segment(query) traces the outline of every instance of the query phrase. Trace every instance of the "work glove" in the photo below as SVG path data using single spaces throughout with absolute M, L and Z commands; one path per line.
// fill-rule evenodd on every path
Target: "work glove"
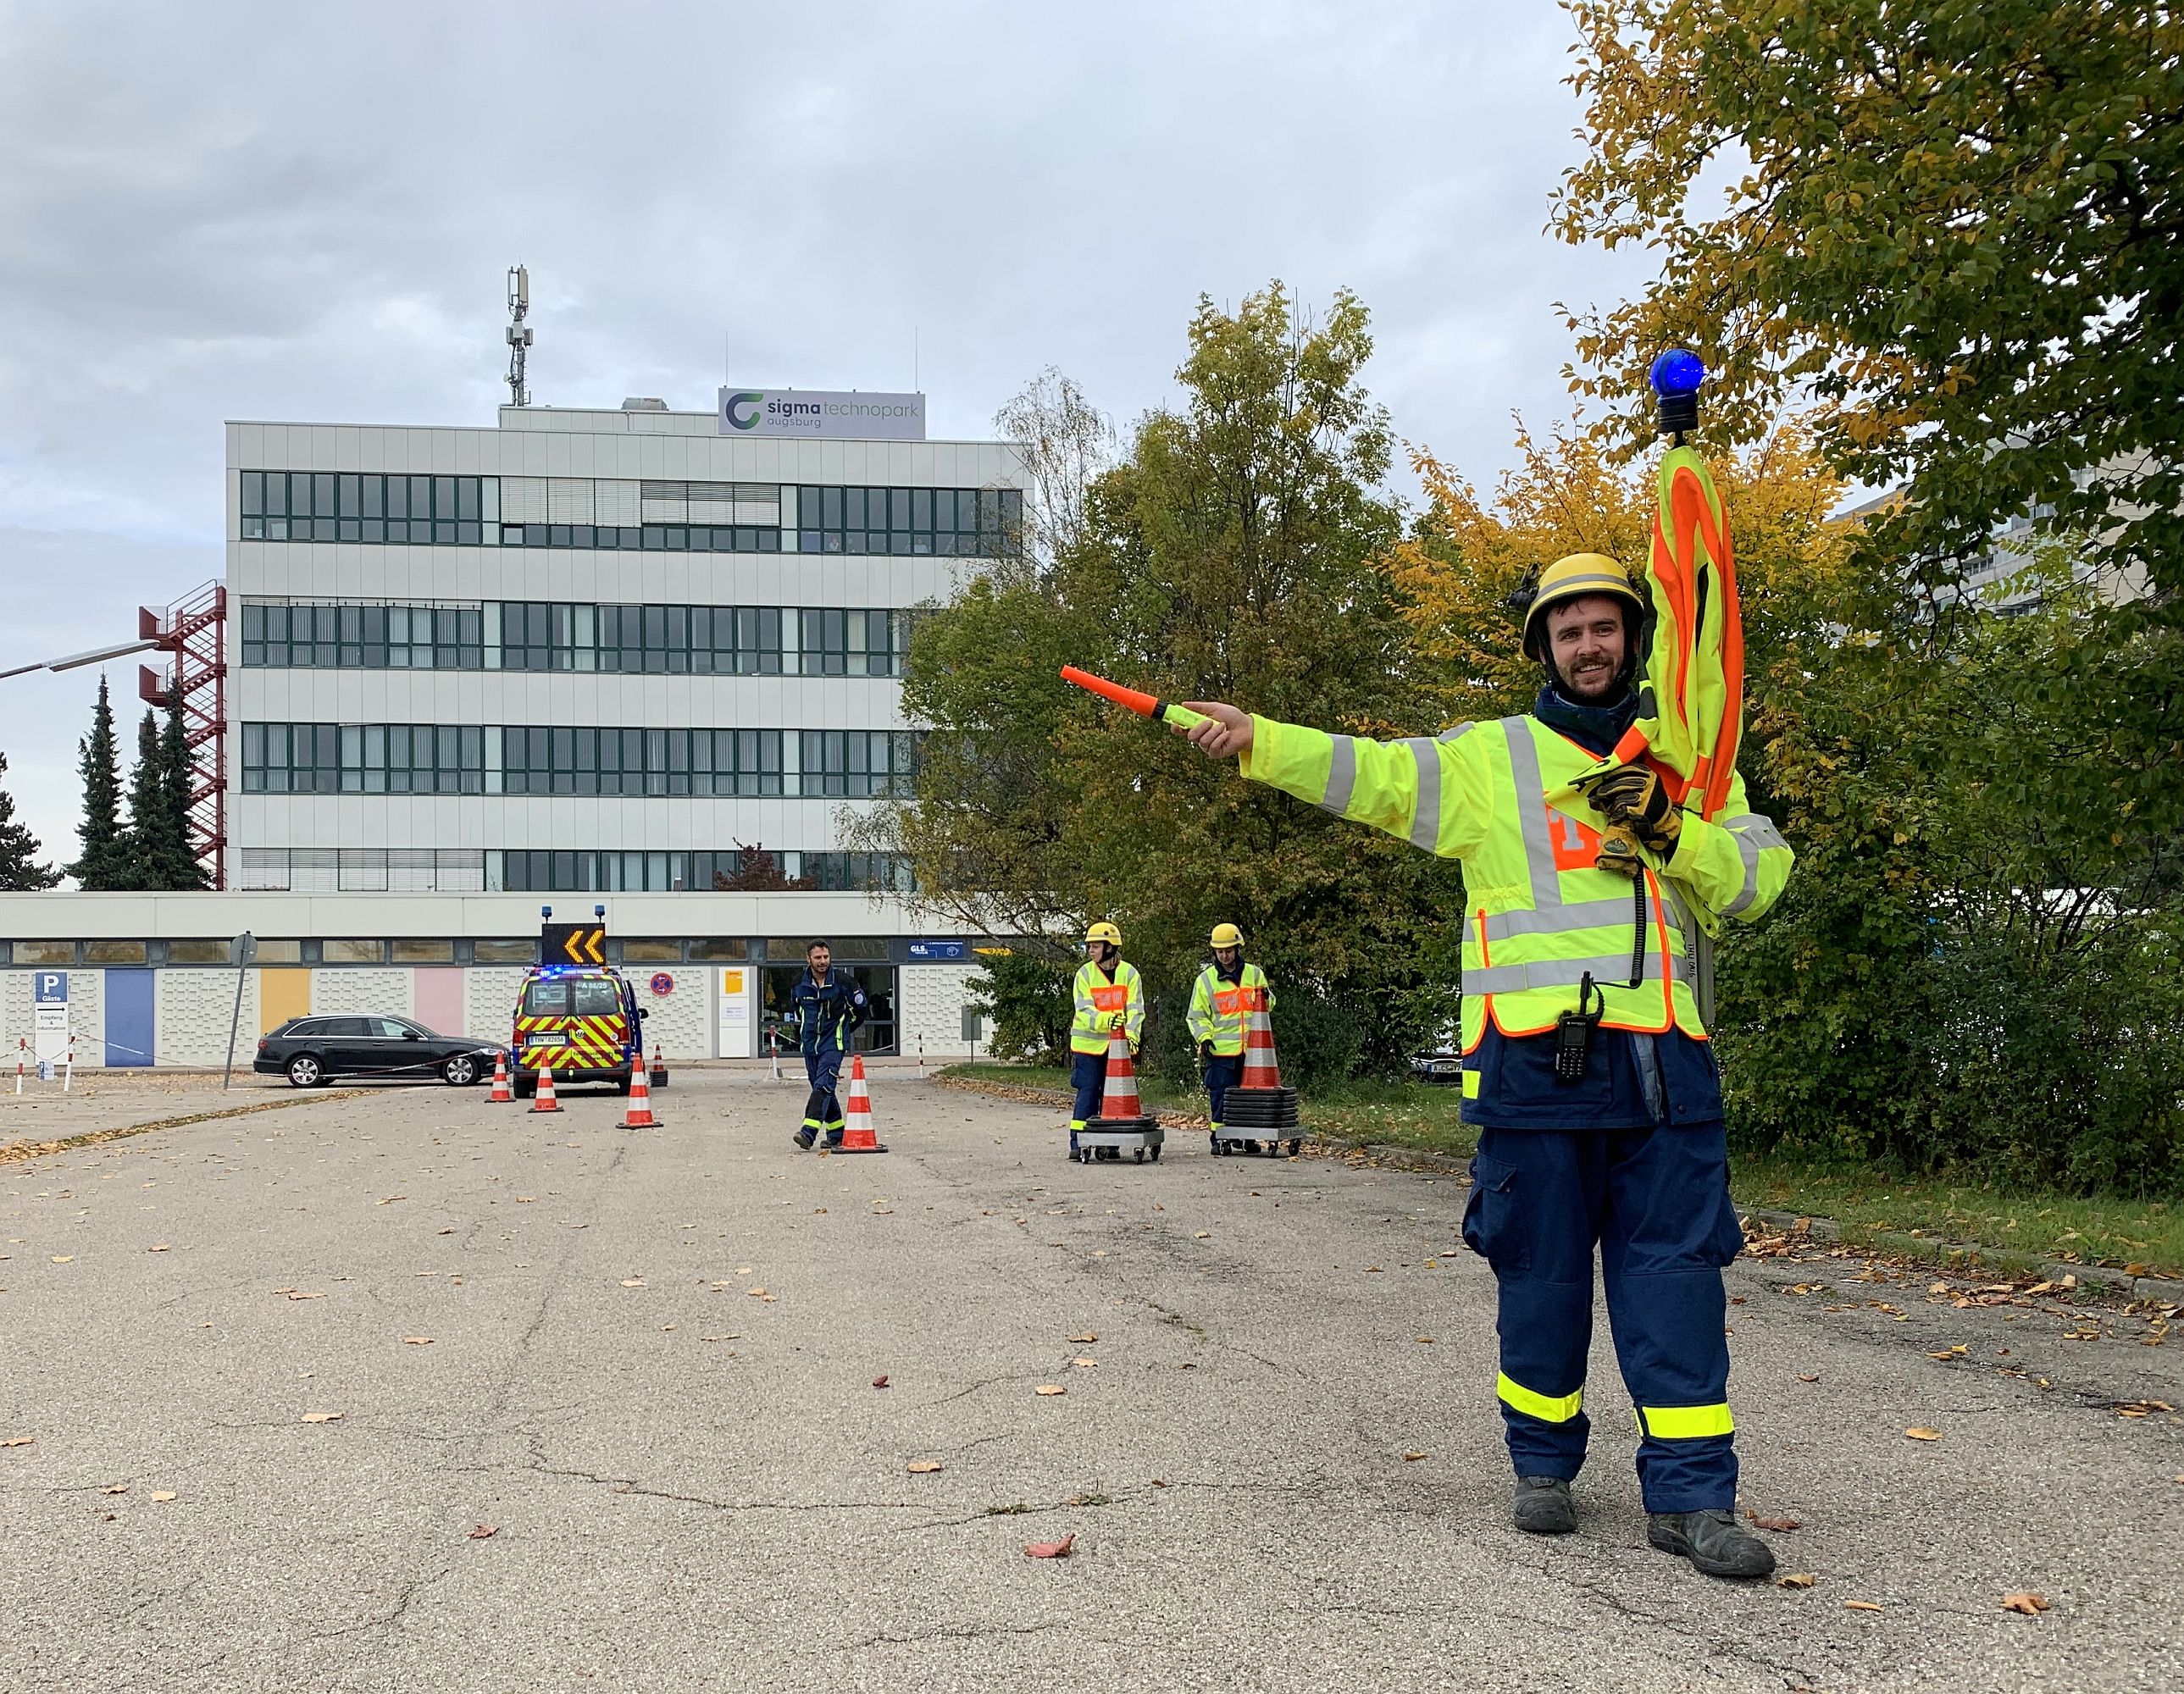
M 1106 1026 L 1111 1033 L 1123 1030 L 1127 1027 L 1127 1013 L 1119 1011 L 1109 1014 L 1106 1020 Z
M 1621 766 L 1607 772 L 1588 785 L 1588 798 L 1612 826 L 1621 825 L 1648 849 L 1665 858 L 1675 850 L 1682 819 L 1657 772 L 1642 766 Z

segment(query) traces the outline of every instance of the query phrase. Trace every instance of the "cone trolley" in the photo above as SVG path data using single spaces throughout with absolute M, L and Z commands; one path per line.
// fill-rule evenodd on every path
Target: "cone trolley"
M 1264 1151 L 1269 1156 L 1278 1156 L 1284 1146 L 1293 1157 L 1302 1147 L 1297 1091 L 1282 1085 L 1264 992 L 1253 989 L 1247 1013 L 1244 1071 L 1240 1084 L 1226 1092 L 1221 1131 L 1210 1134 L 1212 1150 L 1216 1156 Z
M 1076 1133 L 1072 1158 L 1089 1164 L 1097 1160 L 1118 1161 L 1126 1151 L 1132 1155 L 1134 1162 L 1159 1162 L 1165 1131 L 1156 1119 L 1143 1113 L 1128 1037 L 1118 1029 L 1111 1039 L 1101 1100 L 1100 1116 L 1088 1121 L 1083 1129 Z

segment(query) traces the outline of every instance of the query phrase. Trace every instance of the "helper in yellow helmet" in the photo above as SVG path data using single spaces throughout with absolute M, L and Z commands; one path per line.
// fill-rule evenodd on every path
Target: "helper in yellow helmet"
M 1740 777 L 1712 822 L 1673 807 L 1657 774 L 1643 766 L 1617 773 L 1573 815 L 1548 807 L 1543 796 L 1593 766 L 1633 722 L 1641 595 L 1620 566 L 1600 554 L 1575 554 L 1548 568 L 1527 615 L 1523 644 L 1547 673 L 1529 714 L 1385 744 L 1254 717 L 1226 703 L 1189 703 L 1209 719 L 1186 732 L 1210 755 L 1240 755 L 1243 774 L 1462 863 L 1468 904 L 1462 963 L 1463 1118 L 1480 1130 L 1463 1238 L 1491 1263 L 1499 1287 L 1500 1399 L 1517 1480 L 1512 1514 L 1518 1529 L 1554 1535 L 1577 1526 L 1569 1485 L 1584 1461 L 1589 1424 L 1583 1407 L 1596 1244 L 1618 1358 L 1642 1433 L 1637 1459 L 1652 1542 L 1716 1576 L 1758 1577 L 1773 1569 L 1772 1552 L 1734 1517 L 1737 1472 L 1729 1403 L 1722 1270 L 1743 1244 L 1729 1189 L 1719 1074 L 1692 988 L 1699 929 L 1764 913 L 1786 883 L 1793 855 L 1771 822 L 1750 811 Z M 1619 870 L 1599 856 L 1601 827 L 1626 826 L 1641 848 Z
M 1189 1030 L 1197 1047 L 1209 1099 L 1210 1140 L 1217 1153 L 1227 1090 L 1238 1085 L 1242 1072 L 1246 1019 L 1256 997 L 1269 1012 L 1275 1000 L 1262 968 L 1243 958 L 1243 936 L 1235 924 L 1225 922 L 1214 926 L 1209 939 L 1213 958 L 1195 980 L 1187 1015 Z M 1256 1152 L 1256 1143 L 1246 1143 Z
M 1072 1156 L 1078 1151 L 1078 1133 L 1099 1112 L 1104 1090 L 1106 1057 L 1114 1032 L 1124 1032 L 1134 1056 L 1143 1036 L 1144 1004 L 1142 984 L 1137 968 L 1121 958 L 1122 934 L 1115 924 L 1103 921 L 1089 924 L 1084 939 L 1089 956 L 1074 980 L 1074 1013 L 1071 1028 L 1072 1080 L 1075 1091 L 1069 1148 Z M 1098 1149 L 1103 1157 L 1120 1158 L 1120 1149 Z

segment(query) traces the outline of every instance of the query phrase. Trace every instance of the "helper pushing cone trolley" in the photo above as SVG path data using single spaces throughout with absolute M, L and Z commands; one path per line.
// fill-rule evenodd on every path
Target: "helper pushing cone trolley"
M 1148 1156 L 1157 1163 L 1164 1139 L 1164 1128 L 1142 1112 L 1128 1035 L 1118 1028 L 1110 1040 L 1099 1115 L 1072 1132 L 1071 1158 L 1089 1164 L 1096 1159 L 1117 1160 L 1127 1151 L 1138 1164 L 1145 1162 Z

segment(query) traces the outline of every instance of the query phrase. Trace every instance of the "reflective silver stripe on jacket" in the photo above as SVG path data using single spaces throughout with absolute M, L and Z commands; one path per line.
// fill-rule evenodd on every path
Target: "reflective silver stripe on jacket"
M 1441 772 L 1437 738 L 1428 737 L 1407 738 L 1404 742 L 1413 757 L 1417 775 L 1417 793 L 1412 823 L 1407 838 L 1412 844 L 1430 852 L 1437 846 L 1440 832 Z
M 1545 785 L 1537 750 L 1524 716 L 1512 716 L 1498 721 L 1508 745 L 1526 862 L 1535 906 L 1540 912 L 1562 907 L 1563 900 L 1555 862 L 1550 825 L 1543 801 Z
M 1587 974 L 1602 989 L 1628 988 L 1631 956 L 1626 952 L 1617 955 L 1503 965 L 1465 970 L 1462 982 L 1466 993 L 1494 994 L 1513 993 L 1535 989 L 1578 987 Z M 1646 951 L 1643 981 L 1659 981 L 1662 977 L 1660 954 L 1651 947 Z M 1690 984 L 1693 970 L 1687 956 L 1674 959 L 1676 978 Z
M 1736 841 L 1745 874 L 1741 889 L 1724 910 L 1724 916 L 1736 916 L 1752 905 L 1757 898 L 1761 852 L 1769 847 L 1787 847 L 1787 844 L 1770 819 L 1761 815 L 1747 813 L 1716 820 L 1719 826 L 1729 830 Z
M 1520 910 L 1485 915 L 1485 937 L 1490 944 L 1523 936 L 1557 933 L 1577 929 L 1630 922 L 1635 917 L 1635 894 L 1631 897 L 1568 902 L 1546 912 Z M 1663 913 L 1672 930 L 1688 933 L 1680 901 Z M 1663 881 L 1663 888 L 1673 888 Z
M 1346 814 L 1353 794 L 1356 778 L 1356 747 L 1354 737 L 1336 734 L 1333 738 L 1329 785 L 1319 805 L 1339 816 Z

